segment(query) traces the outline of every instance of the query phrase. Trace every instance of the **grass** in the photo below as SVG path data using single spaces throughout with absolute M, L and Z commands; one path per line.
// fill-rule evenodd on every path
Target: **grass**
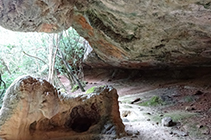
M 195 113 L 186 112 L 180 111 L 176 111 L 174 112 L 170 112 L 165 114 L 161 117 L 158 115 L 152 116 L 152 118 L 151 119 L 156 122 L 161 122 L 161 119 L 167 117 L 171 117 L 174 122 L 178 122 L 183 120 L 187 118 L 189 118 L 195 115 Z

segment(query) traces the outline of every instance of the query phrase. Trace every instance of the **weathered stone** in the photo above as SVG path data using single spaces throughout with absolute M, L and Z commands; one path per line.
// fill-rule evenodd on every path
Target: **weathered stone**
M 0 111 L 0 137 L 4 139 L 13 140 L 58 140 L 69 139 L 67 140 L 76 139 L 92 139 L 101 138 L 105 136 L 110 137 L 118 137 L 125 134 L 124 126 L 120 117 L 117 92 L 114 88 L 107 86 L 97 93 L 86 94 L 82 94 L 75 97 L 63 93 L 59 93 L 51 84 L 44 80 L 35 78 L 29 76 L 25 76 L 16 80 L 8 89 L 4 98 L 3 106 Z
M 72 25 L 77 30 L 79 34 L 87 39 L 92 47 L 98 58 L 101 59 L 102 64 L 106 63 L 109 66 L 113 66 L 127 68 L 138 68 L 158 66 L 162 67 L 167 66 L 211 66 L 211 26 L 211 5 L 209 0 L 186 0 L 185 2 L 180 0 L 161 0 L 157 1 L 139 0 L 118 0 L 114 1 L 108 0 L 54 0 L 49 1 L 45 0 L 18 0 L 14 1 L 0 0 L 0 25 L 6 28 L 17 31 L 57 32 L 67 28 Z M 105 66 L 98 64 L 98 61 L 96 66 Z
M 42 32 L 57 32 L 66 29 L 71 26 L 70 25 L 71 21 L 71 17 L 73 14 L 74 0 L 18 0 L 12 1 L 4 0 L 0 0 L 0 24 L 1 26 L 14 31 L 35 32 L 35 31 Z
M 171 117 L 166 117 L 162 119 L 161 122 L 162 126 L 165 126 L 169 127 L 174 125 L 175 124 L 172 119 Z
M 108 67 L 109 65 L 103 61 L 103 60 L 99 58 L 97 54 L 95 53 L 93 49 L 88 43 L 87 41 L 85 47 L 86 48 L 85 51 L 86 49 L 83 60 L 84 64 L 88 65 L 90 67 L 96 67 L 94 68 L 101 67 Z

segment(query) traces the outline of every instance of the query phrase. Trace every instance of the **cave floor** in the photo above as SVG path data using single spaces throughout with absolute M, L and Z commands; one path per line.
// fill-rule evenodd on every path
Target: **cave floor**
M 119 96 L 120 115 L 125 125 L 125 129 L 128 135 L 119 139 L 123 139 L 138 140 L 207 140 L 211 140 L 211 136 L 210 132 L 211 126 L 211 68 L 185 68 L 187 69 L 153 70 L 148 71 L 128 70 L 106 70 L 104 69 L 86 70 L 85 75 L 85 79 L 88 83 L 85 88 L 86 90 L 94 86 L 111 85 L 116 88 Z M 170 127 L 166 127 L 162 126 L 161 121 L 163 117 L 171 117 L 174 123 L 174 125 Z M 68 92 L 70 90 L 68 80 L 61 76 L 61 80 Z M 82 91 L 78 90 L 75 92 L 69 94 L 76 94 Z

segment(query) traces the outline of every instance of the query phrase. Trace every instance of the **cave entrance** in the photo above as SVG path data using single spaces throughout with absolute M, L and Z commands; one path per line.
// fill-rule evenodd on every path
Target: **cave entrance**
M 98 123 L 100 119 L 100 116 L 95 107 L 92 107 L 95 105 L 93 104 L 90 108 L 86 106 L 80 105 L 73 108 L 70 114 L 70 119 L 67 121 L 66 126 L 67 128 L 68 126 L 68 128 L 80 133 L 89 130 L 89 128 L 93 125 L 94 125 Z

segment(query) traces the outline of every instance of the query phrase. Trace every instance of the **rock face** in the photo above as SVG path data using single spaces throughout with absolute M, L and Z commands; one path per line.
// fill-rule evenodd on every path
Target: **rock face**
M 4 98 L 3 106 L 0 111 L 0 138 L 11 140 L 62 140 L 66 139 L 70 140 L 75 139 L 79 140 L 82 139 L 101 139 L 118 137 L 125 134 L 124 130 L 124 126 L 120 118 L 117 93 L 115 89 L 111 87 L 102 87 L 97 90 L 99 92 L 84 95 L 84 94 L 73 97 L 69 95 L 58 93 L 54 87 L 46 81 L 41 79 L 37 79 L 29 76 L 25 76 L 15 81 L 8 89 Z
M 44 0 L 20 0 L 12 1 L 0 0 L 0 25 L 11 30 L 24 31 L 58 32 L 59 31 L 67 28 L 71 25 L 77 30 L 79 34 L 88 40 L 97 56 L 105 65 L 127 68 L 138 68 L 156 66 L 211 66 L 211 60 L 211 4 L 209 0 L 186 0 L 185 2 L 180 0 L 161 0 L 157 1 L 141 0 L 117 0 L 113 1 L 109 0 L 53 0 L 50 1 Z

